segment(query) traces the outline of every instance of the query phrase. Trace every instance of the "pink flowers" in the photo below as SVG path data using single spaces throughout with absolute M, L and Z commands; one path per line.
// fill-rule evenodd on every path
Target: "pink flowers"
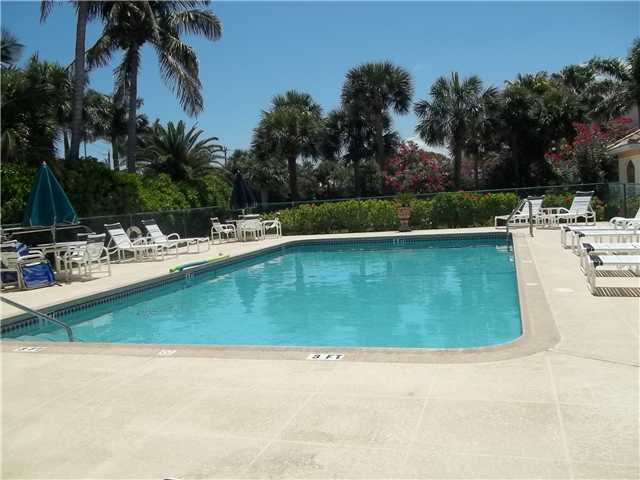
M 444 188 L 442 170 L 438 160 L 433 156 L 427 152 L 421 149 L 413 142 L 407 142 L 401 146 L 397 154 L 389 161 L 387 170 L 384 174 L 385 183 L 397 192 L 420 193 L 426 193 L 442 191 Z

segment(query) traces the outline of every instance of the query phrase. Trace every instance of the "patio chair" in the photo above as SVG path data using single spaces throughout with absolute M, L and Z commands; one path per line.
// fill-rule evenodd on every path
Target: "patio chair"
M 262 223 L 262 234 L 264 237 L 271 236 L 276 238 L 282 236 L 282 226 L 277 213 L 273 219 L 269 220 L 264 220 L 260 223 Z
M 105 229 L 110 236 L 110 240 L 106 248 L 110 256 L 116 254 L 118 261 L 126 260 L 127 253 L 132 254 L 134 261 L 139 261 L 147 259 L 155 259 L 160 255 L 162 260 L 164 260 L 165 249 L 161 246 L 156 244 L 148 244 L 144 238 L 142 238 L 132 241 L 122 227 L 120 223 L 104 224 Z
M 93 268 L 95 264 L 101 273 L 104 264 L 109 277 L 111 275 L 110 258 L 109 251 L 104 247 L 106 234 L 90 234 L 86 236 L 86 244 L 67 251 L 62 258 L 68 282 L 70 282 L 74 267 L 77 266 L 79 276 L 83 275 L 91 279 L 93 273 Z
M 179 247 L 186 247 L 186 253 L 190 253 L 191 246 L 196 246 L 196 253 L 200 252 L 200 243 L 206 243 L 207 251 L 210 249 L 210 243 L 208 237 L 181 238 L 178 233 L 172 233 L 168 235 L 164 235 L 154 219 L 150 219 L 141 221 L 147 232 L 147 243 L 160 245 L 167 249 L 167 251 L 172 248 L 175 249 L 175 253 L 177 256 Z
M 531 205 L 531 215 L 535 226 L 538 224 L 538 219 L 544 198 L 544 196 L 530 196 L 520 202 L 512 212 L 508 215 L 500 215 L 495 217 L 494 222 L 495 228 L 506 227 L 508 223 L 508 227 L 517 226 L 524 226 L 528 225 L 530 216 L 529 211 L 529 202 Z M 503 223 L 503 225 L 499 225 L 499 223 Z
M 10 286 L 20 289 L 28 289 L 49 286 L 56 283 L 55 276 L 53 269 L 43 253 L 37 250 L 30 250 L 24 245 L 16 241 L 2 243 L 0 246 L 0 286 L 3 288 Z
M 258 219 L 252 219 L 248 220 L 243 220 L 238 222 L 238 236 L 244 241 L 246 241 L 248 236 L 250 236 L 257 240 L 261 239 L 263 236 L 263 231 L 262 222 Z
M 577 191 L 574 197 L 571 205 L 569 209 L 562 207 L 546 207 L 541 209 L 541 219 L 543 224 L 549 226 L 559 225 L 560 223 L 571 224 L 575 224 L 582 223 L 586 225 L 595 225 L 596 217 L 595 213 L 591 207 L 591 202 L 595 191 Z
M 595 225 L 591 227 L 564 225 L 561 229 L 561 245 L 566 248 L 567 245 L 567 238 L 571 236 L 575 230 L 579 230 L 581 231 L 623 229 L 629 229 L 640 228 L 640 207 L 633 218 L 618 217 L 614 217 L 605 225 Z
M 597 277 L 596 270 L 600 268 L 606 269 L 607 267 L 616 269 L 617 270 L 630 270 L 635 273 L 636 280 L 640 275 L 640 255 L 603 255 L 599 256 L 587 256 L 586 273 L 588 288 L 593 295 L 597 292 L 597 288 L 596 281 Z
M 221 243 L 222 240 L 223 235 L 228 242 L 232 235 L 234 239 L 238 240 L 237 233 L 235 225 L 226 223 L 221 223 L 218 217 L 212 217 L 211 220 L 212 225 L 211 230 L 211 240 L 214 241 L 214 235 L 216 235 Z
M 610 243 L 602 242 L 584 242 L 579 250 L 579 255 L 581 259 L 581 269 L 586 272 L 586 266 L 589 256 L 614 255 L 640 255 L 640 243 L 638 242 Z

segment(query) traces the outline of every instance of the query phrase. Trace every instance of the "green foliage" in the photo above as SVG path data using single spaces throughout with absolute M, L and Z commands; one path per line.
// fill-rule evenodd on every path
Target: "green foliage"
M 349 200 L 339 202 L 316 205 L 312 204 L 302 205 L 293 208 L 280 211 L 280 219 L 283 224 L 283 230 L 288 234 L 309 234 L 374 231 L 392 230 L 398 228 L 398 222 L 394 203 L 381 200 Z
M 384 231 L 397 229 L 399 225 L 396 210 L 397 202 L 382 200 L 349 200 L 332 203 L 302 205 L 279 212 L 285 234 L 318 234 L 352 232 Z M 495 215 L 510 213 L 518 201 L 517 195 L 510 193 L 487 194 L 481 195 L 461 193 L 442 193 L 430 200 L 420 199 L 411 201 L 411 214 L 410 225 L 417 229 L 478 226 L 479 225 L 491 225 Z
M 78 162 L 68 163 L 58 176 L 71 201 L 80 217 L 103 215 L 117 215 L 145 211 L 169 210 L 218 205 L 224 208 L 228 205 L 231 187 L 219 174 L 212 172 L 193 182 L 174 183 L 167 174 L 149 175 L 140 175 L 112 171 L 96 159 L 86 158 Z M 15 223 L 20 221 L 36 176 L 36 168 L 22 164 L 6 163 L 0 168 L 2 185 L 2 223 Z
M 1 201 L 1 209 L 0 220 L 3 224 L 12 223 L 17 223 L 21 221 L 31 187 L 35 180 L 36 176 L 36 168 L 19 164 L 3 163 L 0 167 Z

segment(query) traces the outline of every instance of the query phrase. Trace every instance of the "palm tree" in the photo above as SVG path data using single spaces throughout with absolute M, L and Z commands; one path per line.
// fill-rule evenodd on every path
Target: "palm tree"
M 317 152 L 317 148 L 322 126 L 322 109 L 307 93 L 291 90 L 282 95 L 278 95 L 273 98 L 270 110 L 263 112 L 259 123 L 254 132 L 252 144 L 259 159 L 264 160 L 273 158 L 287 161 L 289 181 L 289 189 L 292 202 L 298 199 L 297 174 L 297 159 L 301 156 L 314 156 Z
M 354 191 L 357 196 L 362 196 L 365 187 L 361 171 L 362 162 L 374 158 L 377 150 L 376 143 L 376 130 L 367 120 L 361 112 L 351 110 L 347 111 L 339 109 L 329 113 L 325 121 L 324 130 L 320 149 L 323 156 L 333 161 L 342 160 L 353 167 Z M 390 156 L 400 142 L 399 134 L 391 129 L 391 117 L 387 114 L 384 118 L 384 142 L 385 156 Z
M 461 81 L 457 72 L 452 72 L 449 78 L 443 76 L 437 79 L 432 86 L 430 92 L 431 100 L 420 100 L 415 105 L 415 112 L 419 119 L 416 131 L 421 138 L 427 143 L 441 145 L 448 145 L 454 160 L 454 184 L 456 189 L 460 188 L 460 176 L 462 156 L 466 141 L 470 135 L 470 128 L 478 116 L 482 103 L 482 82 L 478 76 L 473 76 L 465 78 Z
M 75 53 L 73 73 L 73 88 L 72 109 L 71 132 L 71 141 L 69 155 L 69 160 L 74 161 L 79 158 L 79 150 L 82 137 L 82 119 L 84 92 L 87 77 L 85 67 L 85 43 L 87 23 L 101 12 L 101 2 L 91 1 L 75 1 L 76 15 L 77 19 L 76 24 L 76 34 Z M 55 2 L 52 0 L 40 0 L 41 23 L 46 20 Z
M 499 123 L 500 96 L 498 90 L 492 86 L 484 90 L 481 95 L 476 115 L 470 117 L 470 122 L 465 143 L 464 149 L 472 159 L 474 164 L 474 189 L 479 190 L 479 164 L 485 152 L 499 149 L 500 141 L 498 137 Z
M 21 55 L 24 45 L 19 42 L 16 36 L 15 36 L 5 28 L 2 28 L 0 41 L 1 61 L 1 67 L 6 68 L 11 67 L 16 65 Z
M 98 67 L 106 65 L 115 51 L 121 48 L 124 52 L 122 61 L 114 71 L 117 95 L 126 97 L 128 109 L 127 165 L 128 172 L 136 172 L 136 150 L 138 75 L 140 64 L 141 49 L 145 43 L 150 43 L 156 52 L 160 66 L 161 75 L 165 83 L 177 96 L 182 107 L 190 116 L 199 113 L 203 108 L 202 87 L 200 82 L 198 61 L 195 51 L 180 38 L 185 34 L 201 35 L 210 40 L 214 41 L 220 38 L 222 33 L 222 23 L 212 12 L 194 7 L 208 5 L 209 1 L 144 1 L 110 2 L 103 7 L 106 24 L 98 40 L 87 52 L 87 60 L 90 68 Z
M 187 130 L 184 122 L 180 120 L 176 126 L 172 121 L 168 123 L 166 128 L 157 121 L 151 128 L 150 133 L 145 138 L 145 147 L 141 149 L 141 158 L 146 164 L 145 168 L 160 173 L 166 173 L 175 181 L 194 180 L 208 173 L 212 169 L 211 160 L 219 145 L 216 144 L 218 137 L 201 138 L 204 132 L 195 126 Z
M 635 38 L 632 44 L 626 59 L 596 57 L 590 60 L 588 64 L 595 72 L 598 77 L 599 91 L 603 97 L 600 112 L 611 112 L 608 117 L 619 115 L 631 109 L 634 104 L 640 107 L 640 38 Z
M 409 112 L 413 93 L 413 87 L 410 74 L 404 69 L 389 62 L 363 64 L 350 70 L 347 74 L 341 93 L 343 109 L 363 112 L 367 121 L 371 123 L 375 130 L 376 160 L 382 173 L 386 170 L 387 157 L 385 153 L 385 143 L 384 139 L 385 121 L 391 110 L 398 114 L 405 114 Z

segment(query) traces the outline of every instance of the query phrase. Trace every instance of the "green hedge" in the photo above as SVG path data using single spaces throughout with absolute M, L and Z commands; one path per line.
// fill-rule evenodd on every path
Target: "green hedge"
M 283 225 L 283 231 L 287 234 L 312 234 L 396 230 L 399 224 L 396 213 L 396 205 L 393 201 L 381 200 L 349 200 L 334 203 L 308 204 L 280 211 L 280 218 Z M 465 193 L 442 193 L 429 200 L 416 200 L 412 202 L 411 226 L 416 229 L 458 227 L 492 225 L 494 215 L 509 213 L 518 202 L 517 195 L 509 193 L 487 194 L 482 195 Z

